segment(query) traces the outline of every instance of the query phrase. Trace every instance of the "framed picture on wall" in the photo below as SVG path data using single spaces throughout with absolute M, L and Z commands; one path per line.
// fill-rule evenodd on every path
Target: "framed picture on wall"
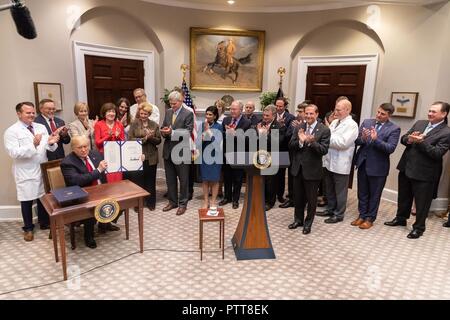
M 417 101 L 419 92 L 392 92 L 391 97 L 391 102 L 395 108 L 394 116 L 398 117 L 415 118 L 416 113 Z
M 215 90 L 238 91 L 262 91 L 262 82 L 264 58 L 265 31 L 231 30 L 200 28 L 192 27 L 190 30 L 190 84 L 192 89 L 197 90 Z
M 43 99 L 50 99 L 54 101 L 56 109 L 56 111 L 60 111 L 63 109 L 62 96 L 62 87 L 61 83 L 50 83 L 38 82 L 34 82 L 34 88 L 36 108 L 38 108 L 39 102 Z

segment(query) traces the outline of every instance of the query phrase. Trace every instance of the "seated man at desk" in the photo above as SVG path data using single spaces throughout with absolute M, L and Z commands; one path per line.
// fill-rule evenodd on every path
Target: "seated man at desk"
M 71 143 L 72 153 L 65 157 L 61 164 L 61 169 L 67 186 L 72 186 L 77 185 L 81 187 L 85 187 L 102 183 L 106 183 L 106 177 L 104 172 L 107 167 L 107 163 L 99 152 L 90 149 L 90 140 L 85 136 L 76 136 L 72 138 Z M 96 221 L 95 218 L 90 218 L 82 221 L 84 224 L 84 237 L 86 246 L 93 249 L 96 248 L 96 243 L 94 239 L 94 226 Z

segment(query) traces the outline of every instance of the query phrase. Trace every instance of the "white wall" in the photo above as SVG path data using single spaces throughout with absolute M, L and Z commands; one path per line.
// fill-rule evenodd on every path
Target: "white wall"
M 269 14 L 225 13 L 161 6 L 139 1 L 99 0 L 80 0 L 75 2 L 68 0 L 28 0 L 27 4 L 37 27 L 38 39 L 26 40 L 17 35 L 12 20 L 7 12 L 0 12 L 0 63 L 2 76 L 0 82 L 3 110 L 0 120 L 0 133 L 15 121 L 14 105 L 21 100 L 34 100 L 32 81 L 61 82 L 64 87 L 64 110 L 59 116 L 69 121 L 73 119 L 72 106 L 76 98 L 76 92 L 72 48 L 72 40 L 139 49 L 156 50 L 156 76 L 157 104 L 164 88 L 170 88 L 181 83 L 180 64 L 189 62 L 189 27 L 227 27 L 267 31 L 263 81 L 263 90 L 276 90 L 278 79 L 276 72 L 281 65 L 287 68 L 284 89 L 286 94 L 293 97 L 297 70 L 295 57 L 299 55 L 325 55 L 338 54 L 381 53 L 375 95 L 375 105 L 388 100 L 392 91 L 419 91 L 418 118 L 426 116 L 427 105 L 436 99 L 449 100 L 450 42 L 449 20 L 450 4 L 429 7 L 381 6 L 381 24 L 374 30 L 384 46 L 384 53 L 374 38 L 361 30 L 337 26 L 326 28 L 307 41 L 301 51 L 295 52 L 296 47 L 303 37 L 321 26 L 338 21 L 352 21 L 365 24 L 369 17 L 365 7 L 306 13 L 279 13 Z M 5 177 L 0 197 L 0 206 L 16 205 L 15 188 L 10 169 L 11 162 L 2 145 L 0 149 L 0 176 Z M 66 25 L 70 16 L 67 12 L 68 6 L 77 4 L 82 12 L 88 12 L 81 20 L 80 29 L 72 32 Z M 226 93 L 214 91 L 194 91 L 197 106 L 205 107 Z M 258 99 L 259 93 L 232 93 L 236 99 Z M 396 191 L 396 173 L 393 169 L 387 187 Z M 397 121 L 405 132 L 415 120 L 404 119 Z M 402 151 L 400 146 L 393 156 L 392 164 L 394 168 Z M 447 197 L 447 184 L 441 188 L 440 197 Z

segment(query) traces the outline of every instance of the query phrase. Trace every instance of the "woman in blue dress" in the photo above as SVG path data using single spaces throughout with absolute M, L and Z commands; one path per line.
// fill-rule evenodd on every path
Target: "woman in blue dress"
M 206 109 L 205 116 L 206 120 L 202 125 L 202 133 L 201 137 L 202 141 L 202 161 L 200 166 L 200 170 L 202 181 L 204 200 L 202 208 L 216 207 L 216 200 L 218 192 L 219 183 L 221 172 L 222 154 L 221 150 L 222 132 L 222 126 L 216 121 L 219 117 L 218 108 L 214 106 L 211 106 Z M 211 201 L 209 203 L 209 191 L 211 187 L 212 193 Z

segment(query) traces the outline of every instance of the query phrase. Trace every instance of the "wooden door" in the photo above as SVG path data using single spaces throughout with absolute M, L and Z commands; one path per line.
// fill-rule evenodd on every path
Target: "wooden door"
M 119 98 L 124 97 L 129 99 L 132 104 L 134 103 L 133 90 L 136 88 L 144 88 L 144 72 L 143 61 L 139 60 L 132 60 L 97 56 L 85 55 L 86 80 L 88 99 L 88 104 L 90 108 L 90 119 L 100 114 L 100 109 L 103 104 L 107 102 L 111 102 L 116 103 Z
M 323 119 L 326 113 L 334 109 L 336 99 L 340 96 L 347 96 L 352 104 L 352 113 L 355 114 L 355 120 L 359 125 L 366 70 L 366 65 L 357 65 L 355 66 L 320 66 L 308 67 L 306 94 L 306 99 L 310 100 L 319 107 L 319 117 Z

